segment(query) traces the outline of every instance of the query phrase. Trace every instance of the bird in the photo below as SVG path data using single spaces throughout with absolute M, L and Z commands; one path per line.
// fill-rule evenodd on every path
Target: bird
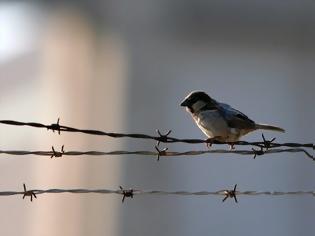
M 285 132 L 285 130 L 279 127 L 273 125 L 257 123 L 241 112 L 224 103 L 219 102 L 212 98 L 206 93 L 202 91 L 192 91 L 183 100 L 180 105 L 186 108 L 187 112 L 190 113 L 196 124 L 207 137 L 207 142 L 217 141 L 227 143 L 233 143 L 238 141 L 243 136 L 253 131 L 262 129 L 263 130 L 267 130 L 281 132 Z

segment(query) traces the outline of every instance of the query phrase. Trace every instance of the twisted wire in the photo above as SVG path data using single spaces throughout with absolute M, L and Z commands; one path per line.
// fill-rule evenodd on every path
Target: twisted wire
M 36 151 L 14 150 L 0 150 L 0 154 L 3 154 L 17 156 L 22 156 L 33 155 L 47 157 L 77 156 L 107 156 L 128 155 L 147 156 L 156 157 L 160 152 L 148 151 L 141 150 L 139 151 L 124 151 L 122 150 L 105 152 L 101 151 L 66 151 L 60 152 L 53 149 L 49 151 Z M 189 151 L 182 152 L 170 151 L 166 151 L 160 156 L 171 157 L 181 157 L 179 156 L 193 157 L 208 154 L 238 154 L 242 156 L 252 156 L 258 153 L 254 150 L 232 150 L 214 149 L 209 150 L 205 150 Z M 303 153 L 309 158 L 315 162 L 315 157 L 305 150 L 300 148 L 295 148 L 293 149 L 272 149 L 264 151 L 262 155 L 266 154 L 287 153 Z M 206 157 L 214 157 L 209 155 Z M 229 155 L 226 156 L 230 157 Z
M 9 120 L 0 120 L 1 125 L 2 124 L 18 126 L 27 126 L 31 127 L 48 129 L 49 130 L 56 131 L 60 134 L 62 132 L 69 132 L 82 133 L 92 135 L 97 135 L 106 136 L 114 138 L 121 138 L 126 137 L 138 139 L 147 139 L 154 140 L 158 142 L 169 143 L 185 143 L 192 144 L 209 143 L 209 140 L 199 139 L 181 139 L 168 136 L 170 131 L 165 135 L 161 135 L 158 130 L 159 136 L 153 136 L 144 134 L 126 133 L 120 133 L 108 132 L 97 130 L 85 129 L 81 129 L 65 126 L 59 124 L 59 118 L 57 122 L 49 125 L 33 122 L 24 122 Z M 314 143 L 275 143 L 271 141 L 266 140 L 259 142 L 249 142 L 245 141 L 231 142 L 221 142 L 214 140 L 210 142 L 213 144 L 226 144 L 235 146 L 236 145 L 245 146 L 266 147 L 267 143 L 269 148 L 281 147 L 302 148 L 308 148 L 315 149 Z
M 189 196 L 208 196 L 212 195 L 223 196 L 227 195 L 227 192 L 234 190 L 229 190 L 225 189 L 216 191 L 170 191 L 154 190 L 150 190 L 128 189 L 128 190 L 121 188 L 117 190 L 111 189 L 80 189 L 82 188 L 76 189 L 58 189 L 52 188 L 54 189 L 36 189 L 20 191 L 0 191 L 0 196 L 4 196 L 23 195 L 33 193 L 37 195 L 42 194 L 46 194 L 50 193 L 55 194 L 67 193 L 80 194 L 87 194 L 91 193 L 100 194 L 116 194 L 123 195 L 127 192 L 132 192 L 133 195 L 159 195 L 161 196 L 166 195 Z M 274 196 L 297 195 L 301 196 L 306 195 L 315 196 L 315 191 L 241 191 L 235 190 L 235 193 L 238 197 L 239 195 L 250 196 L 259 196 L 263 195 L 268 196 Z

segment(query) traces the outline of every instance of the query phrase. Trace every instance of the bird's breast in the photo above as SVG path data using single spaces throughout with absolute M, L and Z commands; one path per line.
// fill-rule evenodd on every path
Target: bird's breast
M 230 132 L 229 129 L 230 129 L 227 124 L 225 120 L 220 114 L 218 111 L 214 110 L 206 110 L 208 111 L 203 111 L 193 116 L 194 119 L 199 128 L 210 138 L 219 137 L 224 137 L 228 136 Z

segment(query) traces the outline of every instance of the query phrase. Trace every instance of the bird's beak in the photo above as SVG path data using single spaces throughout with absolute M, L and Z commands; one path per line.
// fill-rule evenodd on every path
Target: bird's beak
M 180 106 L 187 107 L 188 105 L 188 101 L 186 98 L 185 100 L 181 102 Z

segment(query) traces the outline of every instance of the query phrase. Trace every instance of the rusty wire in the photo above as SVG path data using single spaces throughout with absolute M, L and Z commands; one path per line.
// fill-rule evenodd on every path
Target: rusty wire
M 57 122 L 49 125 L 33 122 L 24 122 L 9 120 L 0 120 L 1 125 L 2 124 L 18 126 L 28 126 L 38 128 L 43 128 L 49 130 L 56 131 L 60 134 L 62 132 L 71 132 L 88 134 L 93 135 L 97 135 L 106 136 L 114 138 L 121 138 L 126 137 L 138 139 L 148 139 L 158 141 L 158 145 L 160 142 L 167 143 L 179 143 L 198 144 L 202 143 L 209 144 L 226 144 L 232 146 L 250 146 L 267 149 L 279 147 L 302 148 L 310 148 L 314 150 L 315 148 L 314 143 L 275 143 L 274 140 L 276 139 L 266 140 L 263 136 L 263 140 L 258 142 L 249 142 L 245 141 L 231 142 L 220 142 L 215 140 L 199 139 L 180 139 L 169 136 L 171 132 L 170 130 L 164 135 L 157 129 L 158 136 L 153 136 L 144 134 L 126 133 L 118 133 L 101 131 L 99 130 L 81 129 L 60 125 L 59 118 Z
M 119 189 L 114 190 L 112 189 L 48 189 L 44 190 L 38 189 L 32 189 L 26 190 L 25 184 L 23 184 L 24 191 L 0 191 L 0 196 L 5 196 L 22 195 L 24 200 L 25 197 L 30 197 L 31 201 L 39 195 L 44 194 L 52 193 L 53 194 L 70 193 L 75 194 L 116 194 L 122 196 L 122 202 L 124 202 L 125 198 L 132 198 L 138 195 L 154 195 L 161 196 L 165 195 L 188 196 L 221 196 L 223 202 L 228 198 L 233 198 L 235 202 L 238 202 L 237 196 L 284 196 L 293 195 L 300 196 L 307 195 L 315 197 L 315 191 L 257 191 L 240 191 L 236 189 L 237 185 L 234 185 L 234 189 L 226 189 L 215 191 L 198 191 L 194 192 L 188 191 L 172 191 L 150 190 L 142 190 L 130 188 L 131 189 L 125 189 L 119 185 Z
M 281 149 L 277 148 L 271 149 L 265 151 L 259 150 L 226 150 L 222 149 L 200 150 L 192 150 L 183 152 L 169 151 L 167 149 L 159 150 L 157 146 L 156 149 L 158 151 L 147 151 L 143 150 L 137 151 L 124 151 L 122 150 L 105 152 L 101 151 L 65 151 L 62 145 L 61 151 L 57 151 L 53 146 L 51 150 L 45 151 L 36 151 L 14 150 L 0 150 L 0 154 L 3 154 L 17 156 L 22 156 L 33 155 L 54 158 L 59 158 L 65 156 L 106 156 L 129 155 L 146 156 L 157 157 L 159 161 L 160 157 L 178 157 L 182 156 L 189 157 L 194 157 L 207 154 L 238 154 L 242 156 L 250 156 L 254 157 L 263 155 L 267 154 L 286 153 L 303 153 L 309 158 L 315 162 L 315 157 L 305 150 L 301 148 Z M 215 157 L 209 155 L 206 157 Z M 231 155 L 226 155 L 229 157 Z

